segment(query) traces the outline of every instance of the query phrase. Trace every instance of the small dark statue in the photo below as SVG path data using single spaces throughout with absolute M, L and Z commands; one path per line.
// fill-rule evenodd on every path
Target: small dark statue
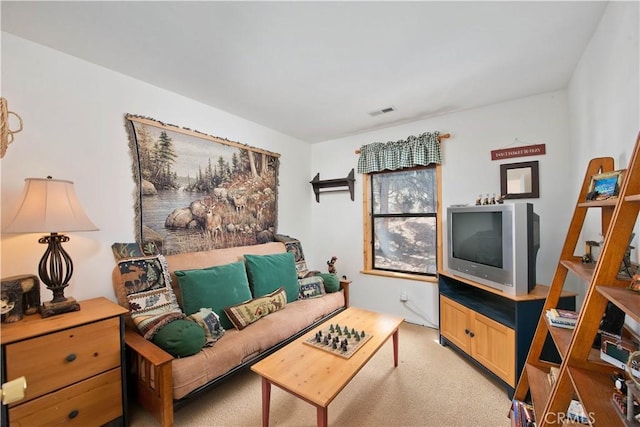
M 328 272 L 334 274 L 336 273 L 335 262 L 337 261 L 337 257 L 333 256 L 329 261 L 327 261 L 328 268 Z

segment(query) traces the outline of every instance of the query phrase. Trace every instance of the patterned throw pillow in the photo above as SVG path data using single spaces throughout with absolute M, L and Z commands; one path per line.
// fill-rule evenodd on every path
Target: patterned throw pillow
M 170 284 L 170 278 L 165 258 L 161 255 L 150 257 L 136 258 L 119 261 L 118 268 L 123 279 L 131 316 L 134 323 L 145 338 L 151 340 L 161 328 L 176 319 L 181 319 L 185 317 L 178 304 Z
M 275 239 L 276 241 L 284 243 L 287 252 L 293 253 L 298 278 L 303 278 L 307 276 L 309 272 L 307 266 L 302 248 L 301 242 L 299 240 L 286 235 L 276 234 Z
M 170 278 L 165 258 L 161 255 L 156 256 L 129 258 L 118 262 L 118 266 L 125 288 L 127 295 L 138 292 L 156 289 L 170 288 Z
M 287 301 L 286 292 L 284 288 L 280 288 L 270 294 L 266 295 L 262 297 L 253 299 L 241 304 L 225 308 L 224 310 L 228 317 L 237 329 L 241 330 L 250 324 L 271 313 L 275 312 L 284 308 Z
M 115 258 L 116 262 L 127 259 L 143 257 L 144 256 L 151 256 L 161 254 L 153 242 L 147 242 L 142 246 L 137 243 L 113 243 L 111 247 Z
M 206 342 L 204 346 L 211 347 L 225 332 L 225 330 L 220 323 L 219 316 L 209 308 L 202 308 L 197 312 L 187 317 L 198 324 L 204 329 Z
M 324 282 L 322 277 L 316 276 L 304 278 L 302 279 L 298 279 L 299 291 L 299 299 L 306 299 L 320 297 L 326 294 L 324 286 Z

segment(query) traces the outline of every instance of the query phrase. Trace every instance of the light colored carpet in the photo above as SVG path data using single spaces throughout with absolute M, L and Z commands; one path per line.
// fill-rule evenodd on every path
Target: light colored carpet
M 393 368 L 392 344 L 390 339 L 334 400 L 328 407 L 329 426 L 452 426 L 510 427 L 508 415 L 510 403 L 505 389 L 450 348 L 438 344 L 438 330 L 406 323 L 401 326 L 399 336 L 399 367 Z M 175 426 L 213 426 L 230 427 L 261 426 L 261 382 L 258 375 L 248 370 L 234 376 L 218 387 L 205 393 L 175 413 Z M 271 396 L 270 426 L 316 426 L 316 408 L 273 386 Z M 130 405 L 130 422 L 132 427 L 158 426 L 150 415 L 135 405 Z

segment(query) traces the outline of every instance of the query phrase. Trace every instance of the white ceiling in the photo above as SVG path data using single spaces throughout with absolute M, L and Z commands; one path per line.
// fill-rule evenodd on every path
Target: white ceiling
M 570 76 L 601 18 L 608 3 L 591 1 L 477 2 L 247 2 L 123 1 L 13 2 L 1 1 L 2 30 L 147 82 L 309 142 L 323 141 L 400 123 L 566 88 Z M 391 106 L 397 111 L 373 117 L 368 113 Z

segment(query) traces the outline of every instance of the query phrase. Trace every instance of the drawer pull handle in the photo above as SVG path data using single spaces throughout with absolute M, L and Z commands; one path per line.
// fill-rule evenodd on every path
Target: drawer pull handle
M 78 416 L 79 415 L 79 411 L 77 410 L 73 410 L 68 414 L 68 418 L 71 419 L 72 419 Z
M 66 361 L 69 362 L 73 362 L 77 357 L 75 353 L 71 353 L 66 357 Z

